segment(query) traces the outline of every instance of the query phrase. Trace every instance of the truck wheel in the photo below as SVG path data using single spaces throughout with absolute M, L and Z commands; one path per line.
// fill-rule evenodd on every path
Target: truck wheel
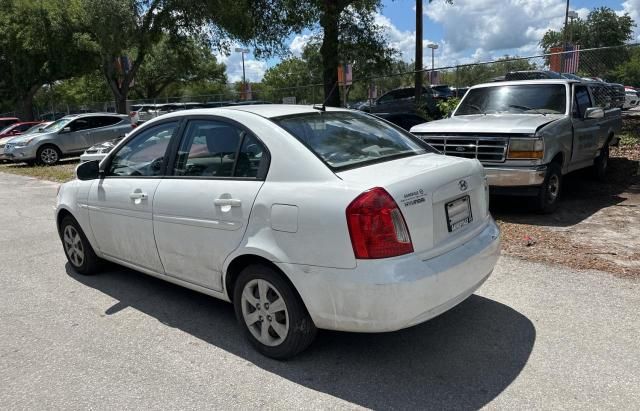
M 539 212 L 547 214 L 552 213 L 556 210 L 559 196 L 561 191 L 562 175 L 560 165 L 557 163 L 552 163 L 548 166 L 545 179 L 540 189 L 537 199 L 537 208 Z
M 599 156 L 595 159 L 593 169 L 594 176 L 597 180 L 602 181 L 606 181 L 606 175 L 608 167 L 610 151 L 608 143 L 602 148 Z

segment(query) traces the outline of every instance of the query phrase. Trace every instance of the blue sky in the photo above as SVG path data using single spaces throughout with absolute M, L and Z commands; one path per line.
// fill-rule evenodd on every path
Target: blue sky
M 435 0 L 430 4 L 425 2 L 423 36 L 425 45 L 429 42 L 438 43 L 440 47 L 436 52 L 436 67 L 476 61 L 486 61 L 506 54 L 523 56 L 534 55 L 539 52 L 537 43 L 547 29 L 558 29 L 563 25 L 566 0 L 454 0 L 454 5 L 448 5 L 442 0 Z M 415 46 L 415 0 L 384 0 L 382 10 L 376 17 L 378 24 L 384 26 L 390 45 L 400 51 L 402 60 L 413 61 Z M 590 10 L 597 7 L 608 6 L 620 14 L 627 12 L 640 24 L 640 0 L 571 0 L 569 9 L 577 11 L 581 18 L 585 18 Z M 250 54 L 245 59 L 247 80 L 259 81 L 267 68 L 277 64 L 277 59 L 262 61 L 257 60 Z M 242 68 L 240 54 L 219 57 L 227 64 L 227 74 L 230 81 L 241 80 Z M 291 37 L 288 41 L 293 55 L 299 54 L 308 37 L 308 32 Z M 431 52 L 427 48 L 424 53 L 426 62 Z

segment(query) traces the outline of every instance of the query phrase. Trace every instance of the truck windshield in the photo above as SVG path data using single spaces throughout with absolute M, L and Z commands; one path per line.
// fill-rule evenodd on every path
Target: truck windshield
M 566 87 L 562 84 L 543 84 L 507 85 L 478 88 L 469 90 L 453 116 L 506 113 L 531 114 L 564 114 L 566 110 Z
M 303 143 L 332 169 L 336 171 L 363 166 L 369 164 L 422 154 L 432 151 L 430 147 L 408 133 L 396 128 L 381 120 L 369 115 L 352 112 L 319 112 L 271 119 L 277 124 Z

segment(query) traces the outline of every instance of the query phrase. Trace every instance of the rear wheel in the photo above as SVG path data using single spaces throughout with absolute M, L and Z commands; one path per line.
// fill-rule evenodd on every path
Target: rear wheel
M 254 347 L 265 356 L 277 359 L 286 359 L 294 356 L 308 347 L 315 337 L 317 330 L 304 305 L 291 285 L 274 269 L 265 265 L 252 265 L 247 267 L 240 273 L 234 289 L 234 306 L 237 318 L 246 335 Z
M 595 159 L 593 169 L 594 174 L 595 178 L 601 181 L 605 181 L 608 168 L 609 159 L 610 153 L 609 145 L 607 143 L 601 150 L 599 156 Z
M 561 190 L 562 179 L 561 168 L 558 163 L 552 163 L 548 166 L 546 175 L 537 197 L 537 208 L 540 213 L 551 213 L 556 210 Z
M 42 165 L 54 165 L 59 161 L 61 157 L 61 153 L 59 149 L 55 146 L 51 145 L 44 145 L 37 150 L 36 159 L 37 162 Z
M 63 243 L 63 247 L 69 263 L 71 264 L 75 271 L 81 274 L 87 275 L 96 273 L 99 270 L 100 260 L 95 253 L 91 245 L 84 234 L 76 220 L 70 216 L 65 216 L 62 221 L 60 227 L 61 238 Z

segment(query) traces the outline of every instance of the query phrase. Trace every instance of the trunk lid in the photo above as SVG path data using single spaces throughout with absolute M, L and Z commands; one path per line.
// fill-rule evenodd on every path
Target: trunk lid
M 340 178 L 350 185 L 356 186 L 363 191 L 376 187 L 382 187 L 393 197 L 403 215 L 410 234 L 415 253 L 431 256 L 444 252 L 461 244 L 485 221 L 488 214 L 488 192 L 481 164 L 477 161 L 430 153 L 422 155 L 366 166 L 337 173 Z M 464 221 L 469 210 L 468 221 Z

